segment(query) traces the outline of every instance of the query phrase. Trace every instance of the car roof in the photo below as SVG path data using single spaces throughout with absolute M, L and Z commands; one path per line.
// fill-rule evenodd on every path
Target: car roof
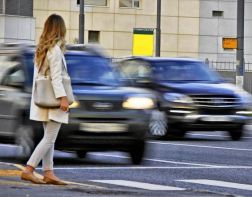
M 187 61 L 194 62 L 204 62 L 204 60 L 199 59 L 195 58 L 183 57 L 148 57 L 138 56 L 134 56 L 132 57 L 126 58 L 124 59 L 130 60 L 134 60 L 134 59 L 146 61 L 150 62 L 154 62 L 171 61 L 184 61 L 189 62 Z
M 102 57 L 107 58 L 107 54 L 104 52 L 102 48 L 96 45 L 86 44 L 74 44 L 70 45 L 66 45 L 66 53 L 64 54 L 79 55 L 87 55 L 98 56 Z M 22 53 L 33 53 L 35 52 L 35 48 L 36 46 L 32 44 L 20 43 L 3 43 L 1 44 L 0 45 L 0 52 L 3 53 L 17 53 L 15 54 Z

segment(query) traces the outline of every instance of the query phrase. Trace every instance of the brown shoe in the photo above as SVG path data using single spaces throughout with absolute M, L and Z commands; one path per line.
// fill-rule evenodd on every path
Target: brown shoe
M 35 184 L 44 184 L 46 183 L 42 180 L 38 178 L 31 172 L 25 172 L 23 171 L 21 175 L 21 179 L 27 181 L 29 181 Z
M 46 184 L 61 185 L 69 185 L 67 183 L 59 179 L 55 180 L 57 179 L 54 179 L 44 176 L 43 180 Z

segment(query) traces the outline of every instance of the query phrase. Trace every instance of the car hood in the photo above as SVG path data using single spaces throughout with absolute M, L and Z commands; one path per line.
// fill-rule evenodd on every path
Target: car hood
M 159 83 L 159 86 L 168 90 L 169 91 L 174 91 L 180 93 L 189 94 L 193 95 L 194 94 L 203 94 L 226 95 L 232 95 L 236 94 L 240 91 L 242 91 L 233 84 L 227 83 Z
M 104 98 L 108 99 L 108 98 L 113 100 L 113 99 L 117 100 L 119 99 L 123 99 L 132 95 L 144 95 L 148 94 L 149 96 L 153 96 L 150 90 L 137 88 L 128 87 L 108 86 L 73 86 L 73 91 L 75 96 L 76 96 L 80 99 L 106 99 Z

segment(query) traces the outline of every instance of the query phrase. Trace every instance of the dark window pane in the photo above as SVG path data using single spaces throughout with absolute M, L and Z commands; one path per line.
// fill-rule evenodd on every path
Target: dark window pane
M 99 31 L 89 31 L 88 34 L 88 43 L 99 43 L 100 33 Z
M 4 0 L 0 0 L 0 14 L 3 14 L 4 12 Z
M 33 16 L 33 0 L 9 0 L 5 1 L 5 13 L 10 15 L 14 15 L 29 16 Z
M 220 80 L 220 76 L 215 72 L 211 71 L 206 65 L 200 62 L 180 61 L 162 61 L 153 63 L 155 65 L 153 68 L 154 74 L 154 78 L 159 81 L 175 81 L 179 82 L 198 81 L 218 81 Z
M 134 6 L 135 8 L 139 8 L 140 6 L 140 2 L 137 0 L 134 1 Z
M 223 11 L 219 11 L 216 10 L 212 11 L 212 16 L 215 17 L 223 17 L 224 12 Z
M 107 0 L 85 0 L 85 5 L 96 6 L 107 6 Z M 77 0 L 77 4 L 79 5 L 80 4 L 80 0 Z
M 75 84 L 96 83 L 101 84 L 112 85 L 116 85 L 117 83 L 113 70 L 108 59 L 99 57 L 97 56 L 87 56 L 69 55 L 65 55 L 67 63 L 68 71 L 69 74 L 71 78 L 72 83 Z
M 120 0 L 119 3 L 119 7 L 133 8 L 137 8 L 140 7 L 140 3 L 139 0 Z
M 119 3 L 119 7 L 130 7 L 131 9 L 132 5 L 132 0 L 120 0 Z

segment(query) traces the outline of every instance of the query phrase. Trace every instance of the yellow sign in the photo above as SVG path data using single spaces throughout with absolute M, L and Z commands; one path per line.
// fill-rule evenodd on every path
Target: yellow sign
M 222 44 L 224 49 L 237 49 L 237 47 L 238 43 L 237 38 L 223 38 L 222 40 Z
M 152 29 L 136 28 L 138 29 L 134 29 L 133 40 L 133 56 L 153 56 L 154 50 L 154 30 Z

